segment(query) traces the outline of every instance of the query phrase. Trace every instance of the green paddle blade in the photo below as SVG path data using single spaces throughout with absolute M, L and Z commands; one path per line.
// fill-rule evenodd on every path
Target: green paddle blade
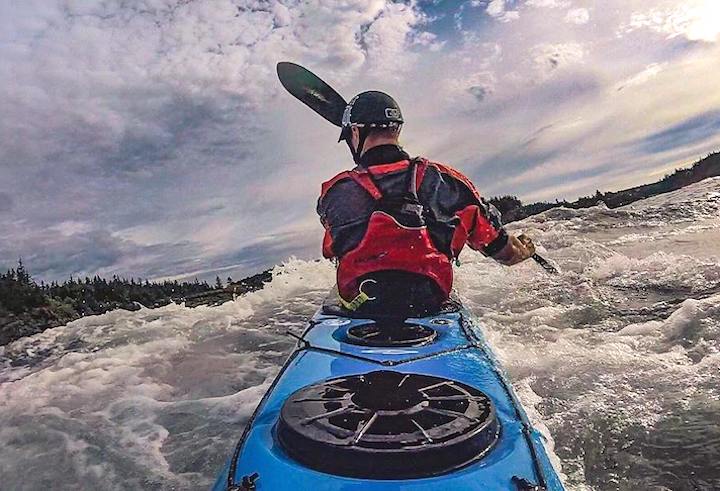
M 314 74 L 302 66 L 289 62 L 279 62 L 277 66 L 277 72 L 281 83 L 292 95 L 305 104 L 328 121 L 336 126 L 340 127 L 342 122 L 342 116 L 347 103 L 334 89 Z

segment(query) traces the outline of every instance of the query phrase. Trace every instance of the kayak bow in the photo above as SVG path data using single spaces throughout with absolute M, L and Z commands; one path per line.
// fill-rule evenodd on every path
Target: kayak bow
M 434 316 L 414 319 L 377 321 L 344 317 L 338 310 L 327 306 L 316 314 L 247 425 L 233 455 L 216 481 L 214 491 L 256 489 L 262 491 L 293 489 L 384 491 L 394 489 L 425 491 L 441 489 L 483 490 L 563 490 L 562 484 L 547 455 L 542 434 L 533 428 L 491 350 L 467 311 L 458 305 Z

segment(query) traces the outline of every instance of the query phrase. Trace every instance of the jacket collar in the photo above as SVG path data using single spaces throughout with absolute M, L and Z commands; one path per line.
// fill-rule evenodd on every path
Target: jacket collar
M 359 163 L 361 167 L 366 168 L 377 165 L 396 162 L 410 159 L 409 154 L 404 151 L 399 145 L 391 144 L 386 144 L 374 147 L 366 151 L 362 156 Z

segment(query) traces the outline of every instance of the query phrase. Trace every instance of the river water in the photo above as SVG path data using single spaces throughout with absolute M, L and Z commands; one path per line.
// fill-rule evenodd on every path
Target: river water
M 557 209 L 512 225 L 510 229 L 530 233 L 562 270 L 561 276 L 551 276 L 530 262 L 506 269 L 471 251 L 463 253 L 455 286 L 485 330 L 534 422 L 548 433 L 569 490 L 720 490 L 720 179 L 716 178 L 611 211 L 602 205 L 586 210 Z M 175 305 L 135 312 L 118 311 L 91 317 L 0 347 L 0 487 L 4 490 L 72 490 L 205 489 L 210 486 L 254 408 L 295 342 L 285 332 L 299 332 L 333 283 L 333 267 L 325 261 L 290 260 L 275 269 L 273 281 L 264 289 L 218 307 L 187 308 Z

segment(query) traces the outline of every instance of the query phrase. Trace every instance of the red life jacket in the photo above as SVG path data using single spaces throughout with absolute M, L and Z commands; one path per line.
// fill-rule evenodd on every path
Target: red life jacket
M 337 272 L 337 282 L 340 295 L 347 300 L 353 299 L 359 292 L 359 282 L 361 277 L 370 273 L 389 270 L 398 270 L 426 276 L 433 280 L 448 298 L 452 287 L 453 277 L 452 264 L 448 256 L 436 248 L 424 223 L 420 226 L 407 226 L 400 223 L 397 218 L 387 211 L 375 210 L 371 214 L 365 235 L 357 246 L 340 257 Z M 407 171 L 412 161 L 405 160 L 396 163 L 373 166 L 368 169 L 362 169 L 343 172 L 327 183 L 323 190 L 323 197 L 333 184 L 344 178 L 350 178 L 370 194 L 377 204 L 383 199 L 383 194 L 374 182 L 372 176 L 403 170 Z M 426 160 L 419 160 L 415 166 L 414 190 L 415 198 L 428 164 Z

